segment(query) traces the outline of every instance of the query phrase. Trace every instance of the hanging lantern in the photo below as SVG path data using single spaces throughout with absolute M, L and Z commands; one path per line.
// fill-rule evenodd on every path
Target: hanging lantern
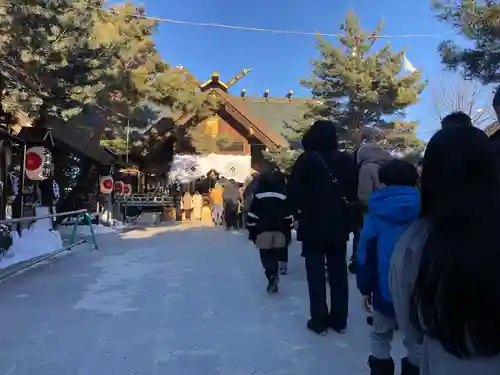
M 124 184 L 123 187 L 123 193 L 122 191 L 123 196 L 130 196 L 132 193 L 132 188 L 131 184 Z
M 100 179 L 100 192 L 103 194 L 109 194 L 113 191 L 113 187 L 114 185 L 112 176 L 101 176 Z
M 25 167 L 26 175 L 29 179 L 41 181 L 46 179 L 50 176 L 51 172 L 52 155 L 49 150 L 43 147 L 31 147 L 26 152 Z
M 117 195 L 123 195 L 124 184 L 123 181 L 116 181 L 114 185 L 114 193 Z

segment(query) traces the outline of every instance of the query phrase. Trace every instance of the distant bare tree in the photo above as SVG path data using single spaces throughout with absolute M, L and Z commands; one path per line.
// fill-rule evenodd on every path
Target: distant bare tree
M 433 85 L 431 85 L 433 93 L 434 118 L 440 121 L 443 117 L 452 112 L 458 111 L 462 111 L 470 116 L 474 125 L 482 129 L 497 120 L 491 105 L 492 95 L 490 88 L 477 81 L 463 78 L 461 75 L 453 73 L 443 73 L 438 76 Z

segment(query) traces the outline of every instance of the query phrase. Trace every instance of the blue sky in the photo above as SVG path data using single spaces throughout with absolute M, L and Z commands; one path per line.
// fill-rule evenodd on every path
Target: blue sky
M 263 0 L 241 1 L 235 0 L 143 0 L 148 15 L 188 21 L 221 23 L 245 26 L 306 31 L 339 32 L 339 25 L 348 10 L 354 8 L 364 28 L 372 29 L 382 17 L 385 21 L 384 34 L 437 34 L 439 37 L 390 39 L 391 46 L 396 49 L 407 48 L 407 57 L 417 67 L 421 67 L 425 78 L 432 80 L 443 69 L 436 48 L 441 40 L 453 38 L 453 30 L 436 19 L 430 8 L 430 0 L 346 0 L 342 1 L 328 0 Z M 309 76 L 311 71 L 309 58 L 316 56 L 314 36 L 299 36 L 212 28 L 162 23 L 154 40 L 164 59 L 174 65 L 183 65 L 201 80 L 208 79 L 213 71 L 219 72 L 222 80 L 227 81 L 244 68 L 252 68 L 252 72 L 231 89 L 237 94 L 243 86 L 249 94 L 260 95 L 267 87 L 273 96 L 284 96 L 288 90 L 293 89 L 296 96 L 309 96 L 309 92 L 300 86 L 299 79 Z M 432 90 L 428 89 L 422 96 L 421 103 L 410 108 L 408 118 L 420 121 L 419 136 L 425 139 L 429 138 L 438 126 L 432 115 Z

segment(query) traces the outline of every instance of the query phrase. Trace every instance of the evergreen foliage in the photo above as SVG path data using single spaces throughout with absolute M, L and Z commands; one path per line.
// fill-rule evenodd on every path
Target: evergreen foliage
M 439 19 L 449 24 L 471 43 L 472 47 L 464 48 L 449 40 L 442 42 L 439 47 L 443 62 L 450 70 L 459 70 L 468 78 L 476 78 L 485 84 L 494 83 L 500 83 L 500 40 L 498 36 L 500 32 L 500 2 L 496 0 L 462 0 L 458 1 L 442 0 L 434 0 L 433 5 Z
M 356 16 L 352 10 L 341 25 L 342 35 L 336 45 L 319 36 L 318 41 L 319 58 L 312 60 L 312 78 L 300 82 L 306 87 L 310 89 L 314 98 L 319 100 L 309 102 L 304 109 L 304 116 L 288 126 L 292 138 L 299 139 L 316 119 L 331 119 L 338 128 L 340 148 L 353 149 L 366 139 L 378 141 L 398 148 L 403 137 L 415 144 L 415 125 L 402 127 L 400 122 L 387 121 L 388 116 L 402 116 L 405 108 L 418 102 L 420 93 L 426 88 L 419 71 L 402 73 L 404 51 L 394 52 L 388 43 L 378 50 L 374 47 L 382 28 L 381 22 L 374 31 L 363 30 Z M 271 158 L 285 169 L 292 161 L 286 159 L 287 150 L 278 150 L 270 153 Z M 390 140 L 398 140 L 393 146 Z M 294 152 L 289 158 L 298 156 Z
M 92 41 L 92 30 L 94 26 L 96 13 L 92 7 L 100 7 L 103 3 L 98 0 L 42 0 L 21 2 L 6 0 L 0 0 L 0 78 L 1 100 L 4 123 L 8 114 L 22 113 L 32 119 L 46 121 L 50 118 L 59 118 L 66 120 L 70 117 L 81 112 L 84 104 L 95 101 L 98 93 L 106 87 L 105 68 L 109 61 L 105 56 L 99 56 L 100 48 Z
M 152 37 L 158 22 L 143 18 L 145 8 L 129 3 L 113 5 L 109 10 L 103 9 L 103 0 L 32 0 L 20 2 L 0 0 L 0 87 L 1 91 L 0 122 L 7 125 L 20 114 L 31 119 L 35 125 L 45 125 L 63 120 L 67 126 L 75 126 L 93 130 L 91 137 L 97 140 L 103 138 L 106 144 L 121 154 L 125 151 L 127 129 L 132 129 L 133 147 L 140 148 L 151 143 L 151 137 L 158 133 L 150 130 L 163 114 L 151 109 L 151 105 L 169 108 L 168 115 L 175 116 L 187 112 L 203 118 L 216 104 L 214 99 L 197 91 L 198 81 L 186 70 L 173 67 L 163 61 L 154 44 Z

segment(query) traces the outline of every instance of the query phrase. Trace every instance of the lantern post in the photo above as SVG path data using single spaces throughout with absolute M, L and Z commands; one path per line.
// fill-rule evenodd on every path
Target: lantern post
M 27 148 L 26 143 L 24 143 L 23 148 L 23 161 L 21 167 L 21 173 L 20 178 L 21 176 L 21 181 L 18 194 L 19 194 L 21 199 L 20 206 L 21 207 L 20 212 L 20 218 L 23 218 L 24 214 L 24 195 L 25 175 L 25 168 L 27 152 Z

